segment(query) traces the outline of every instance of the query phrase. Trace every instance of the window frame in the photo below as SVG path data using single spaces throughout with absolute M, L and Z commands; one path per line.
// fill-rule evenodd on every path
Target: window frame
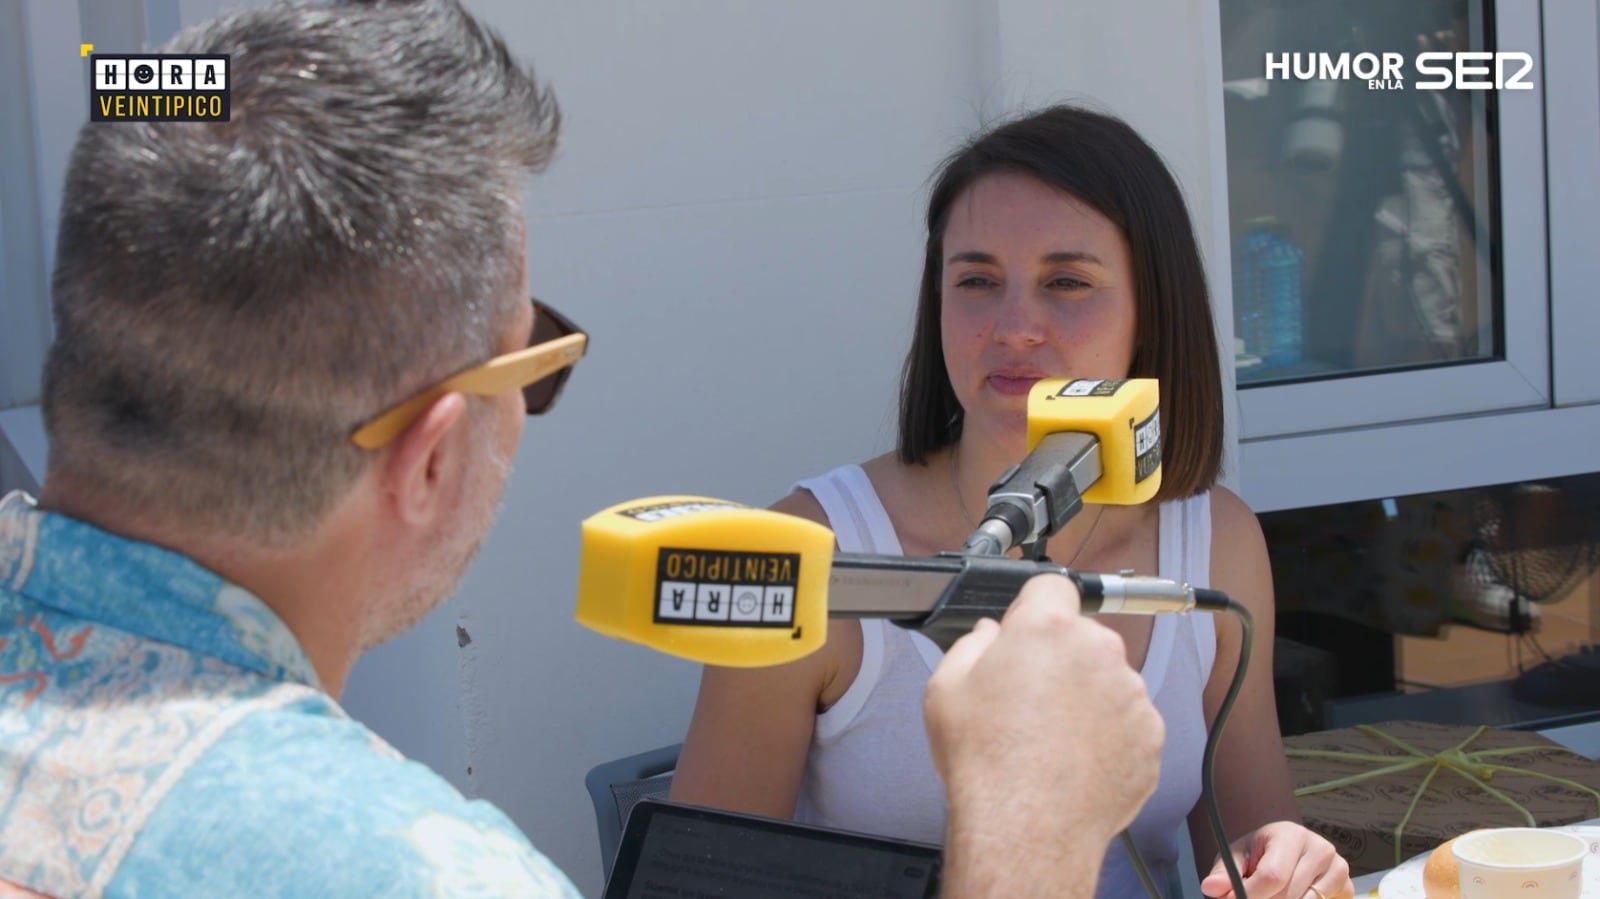
M 1331 378 L 1276 384 L 1239 386 L 1241 442 L 1362 427 L 1549 406 L 1552 398 L 1550 367 L 1550 298 L 1546 270 L 1544 91 L 1548 73 L 1541 50 L 1539 10 L 1530 3 L 1502 2 L 1493 5 L 1497 48 L 1526 51 L 1534 57 L 1534 90 L 1497 92 L 1500 133 L 1496 135 L 1501 276 L 1503 358 L 1463 362 L 1392 372 L 1342 374 Z

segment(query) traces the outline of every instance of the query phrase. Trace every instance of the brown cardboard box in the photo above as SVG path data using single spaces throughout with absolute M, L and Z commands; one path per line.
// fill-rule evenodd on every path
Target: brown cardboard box
M 1403 721 L 1306 734 L 1285 739 L 1297 800 L 1306 826 L 1329 839 L 1351 864 L 1352 876 L 1387 869 L 1466 831 L 1482 827 L 1530 825 L 1523 813 L 1493 793 L 1500 793 L 1530 811 L 1537 826 L 1565 824 L 1600 817 L 1600 765 L 1533 733 Z M 1422 755 L 1443 759 L 1455 767 L 1432 761 L 1318 792 L 1306 792 L 1308 788 L 1419 758 L 1373 730 L 1416 748 Z M 1299 751 L 1356 753 L 1387 758 L 1355 760 L 1301 755 Z M 1552 776 L 1583 785 L 1589 791 L 1553 780 Z M 1418 790 L 1430 772 L 1435 772 L 1419 799 Z M 1396 832 L 1404 820 L 1404 827 L 1397 853 Z

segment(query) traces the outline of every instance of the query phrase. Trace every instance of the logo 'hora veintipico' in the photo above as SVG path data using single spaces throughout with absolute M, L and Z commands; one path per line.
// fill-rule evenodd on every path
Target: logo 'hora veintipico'
M 121 54 L 93 53 L 89 55 L 92 71 L 90 98 L 90 122 L 221 122 L 230 120 L 230 56 L 223 54 Z

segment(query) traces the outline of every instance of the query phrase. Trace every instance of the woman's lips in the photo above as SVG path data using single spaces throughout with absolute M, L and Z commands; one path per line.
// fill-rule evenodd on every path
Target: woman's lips
M 988 376 L 987 381 L 991 388 L 1002 395 L 1013 396 L 1019 395 L 1026 396 L 1030 391 L 1034 383 L 1041 379 L 1043 375 L 1007 373 L 995 373 Z

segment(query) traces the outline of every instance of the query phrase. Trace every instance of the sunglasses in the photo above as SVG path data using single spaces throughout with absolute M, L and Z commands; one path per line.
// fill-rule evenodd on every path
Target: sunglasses
M 439 397 L 452 391 L 481 396 L 494 396 L 518 388 L 522 392 L 527 414 L 540 415 L 553 408 L 575 365 L 585 352 L 588 338 L 572 321 L 535 298 L 529 298 L 535 310 L 528 348 L 491 359 L 482 364 L 458 373 L 383 412 L 354 431 L 350 440 L 364 449 L 374 450 L 383 447 L 408 427 Z

